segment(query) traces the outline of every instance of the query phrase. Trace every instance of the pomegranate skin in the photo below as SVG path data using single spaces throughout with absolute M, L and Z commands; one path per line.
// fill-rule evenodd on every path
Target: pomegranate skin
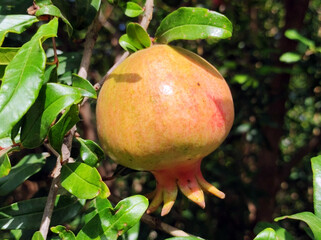
M 161 215 L 167 214 L 173 203 L 173 198 L 176 198 L 177 190 L 176 184 L 168 182 L 162 173 L 169 172 L 173 175 L 180 169 L 187 169 L 186 174 L 178 173 L 176 175 L 190 177 L 198 185 L 200 181 L 190 174 L 201 175 L 200 170 L 193 174 L 192 168 L 199 169 L 201 159 L 214 151 L 224 140 L 232 127 L 234 116 L 233 100 L 227 83 L 217 70 L 205 60 L 199 56 L 185 49 L 163 45 L 155 45 L 149 48 L 134 53 L 118 66 L 105 82 L 99 94 L 96 111 L 97 117 L 97 130 L 101 145 L 106 153 L 117 163 L 133 169 L 151 171 L 164 188 L 171 186 L 169 192 L 175 193 L 164 199 L 164 193 L 156 195 L 152 203 L 154 211 L 162 201 L 171 202 Z M 200 199 L 191 199 L 201 206 L 205 206 L 204 200 Z M 183 193 L 189 197 L 182 189 L 187 186 L 179 186 Z M 224 194 L 220 192 L 216 195 L 222 198 Z

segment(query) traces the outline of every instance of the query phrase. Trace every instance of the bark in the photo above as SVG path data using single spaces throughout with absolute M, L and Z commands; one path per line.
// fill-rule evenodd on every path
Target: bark
M 269 95 L 271 100 L 267 110 L 268 115 L 272 124 L 263 128 L 263 133 L 266 140 L 266 144 L 261 151 L 258 157 L 258 170 L 259 168 L 257 183 L 258 187 L 262 192 L 263 196 L 259 199 L 258 204 L 257 221 L 273 221 L 273 212 L 275 208 L 275 196 L 280 186 L 282 177 L 277 165 L 277 161 L 280 157 L 279 146 L 283 133 L 284 120 L 286 112 L 285 104 L 287 99 L 289 82 L 291 75 L 287 73 L 283 73 L 275 76 L 275 77 L 270 84 L 270 91 Z M 303 25 L 303 21 L 309 4 L 309 0 L 285 0 L 284 4 L 286 11 L 284 31 L 287 29 L 300 29 Z M 296 50 L 297 42 L 290 40 L 283 36 L 280 40 L 279 45 L 280 53 Z M 283 67 L 283 64 L 276 60 L 279 67 Z

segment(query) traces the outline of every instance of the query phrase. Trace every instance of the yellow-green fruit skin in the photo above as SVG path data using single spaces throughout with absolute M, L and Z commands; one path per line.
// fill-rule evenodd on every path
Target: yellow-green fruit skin
M 163 45 L 155 45 L 149 48 L 134 53 L 118 66 L 108 78 L 100 91 L 97 104 L 97 130 L 101 144 L 106 153 L 115 161 L 120 164 L 133 169 L 150 171 L 173 168 L 186 165 L 193 164 L 212 152 L 222 143 L 231 129 L 234 118 L 234 111 L 233 102 L 229 87 L 224 79 L 216 69 L 201 57 L 185 49 Z

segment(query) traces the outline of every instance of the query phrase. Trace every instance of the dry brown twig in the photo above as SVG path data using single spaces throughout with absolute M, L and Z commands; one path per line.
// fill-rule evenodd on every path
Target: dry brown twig
M 50 144 L 44 144 L 57 158 L 56 166 L 52 173 L 52 181 L 47 200 L 42 219 L 41 225 L 39 230 L 44 238 L 46 239 L 48 233 L 55 201 L 59 186 L 61 168 L 63 162 L 68 162 L 73 138 L 76 131 L 76 126 L 74 126 L 65 138 L 62 148 L 62 156 L 52 148 Z M 87 78 L 92 53 L 97 37 L 98 33 L 102 26 L 102 24 L 99 20 L 99 13 L 97 15 L 90 27 L 89 27 L 84 46 L 84 51 L 78 75 L 83 78 Z M 157 218 L 144 214 L 142 218 L 142 221 L 154 228 L 165 232 L 173 236 L 193 236 L 185 232 L 160 221 Z M 142 27 L 146 30 L 152 18 L 154 4 L 152 0 L 147 0 L 145 6 L 145 12 L 140 23 Z M 94 86 L 96 90 L 100 89 L 110 73 L 122 62 L 129 56 L 129 52 L 125 52 L 120 58 L 109 70 L 99 83 Z M 89 99 L 85 98 L 82 104 L 83 104 Z

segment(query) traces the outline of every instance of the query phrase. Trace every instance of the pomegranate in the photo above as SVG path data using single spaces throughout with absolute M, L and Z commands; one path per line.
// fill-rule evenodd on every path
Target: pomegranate
M 134 53 L 118 66 L 108 78 L 100 91 L 97 104 L 97 129 L 101 144 L 106 153 L 116 162 L 132 169 L 149 171 L 155 176 L 157 183 L 148 212 L 153 212 L 164 202 L 161 215 L 167 214 L 174 204 L 179 187 L 183 194 L 203 208 L 205 207 L 203 190 L 223 199 L 226 195 L 210 184 L 203 178 L 200 168 L 202 159 L 216 149 L 226 137 L 230 130 L 234 119 L 234 110 L 232 97 L 227 83 L 217 70 L 205 60 L 199 56 L 185 49 L 163 45 L 155 45 L 149 48 Z

